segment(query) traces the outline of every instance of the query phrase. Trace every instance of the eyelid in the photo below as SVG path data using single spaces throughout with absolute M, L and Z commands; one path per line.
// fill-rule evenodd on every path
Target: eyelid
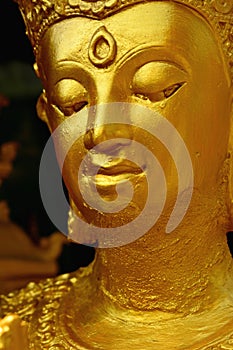
M 184 84 L 184 83 L 180 82 L 182 83 L 173 84 L 173 85 L 168 87 L 161 91 L 154 92 L 148 93 L 134 93 L 134 96 L 143 100 L 148 100 L 152 102 L 158 102 L 169 98 L 177 92 Z
M 67 117 L 70 116 L 84 108 L 88 103 L 87 101 L 81 101 L 77 103 L 76 103 L 73 105 L 65 106 L 52 104 L 55 108 L 59 110 L 63 115 Z
M 72 79 L 61 79 L 54 87 L 54 89 L 51 95 L 51 100 L 52 104 L 60 110 L 64 115 L 69 116 L 85 107 L 88 103 L 88 93 L 84 86 L 76 80 Z
M 187 73 L 179 68 L 175 65 L 169 62 L 158 61 L 154 61 L 145 64 L 138 69 L 134 75 L 132 82 L 131 90 L 135 93 L 141 93 L 143 94 L 157 92 L 161 91 L 161 92 L 167 88 L 172 86 L 178 83 L 184 83 L 187 79 Z

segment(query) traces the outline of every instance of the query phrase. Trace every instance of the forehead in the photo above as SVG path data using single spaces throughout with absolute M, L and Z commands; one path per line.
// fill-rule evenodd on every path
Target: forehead
M 92 66 L 88 54 L 88 50 L 94 34 L 100 29 L 103 25 L 115 40 L 117 49 L 115 62 L 120 61 L 132 51 L 133 52 L 145 46 L 153 46 L 158 48 L 158 55 L 157 59 L 174 59 L 178 61 L 188 70 L 190 64 L 202 64 L 211 57 L 219 63 L 222 58 L 217 43 L 211 29 L 206 21 L 200 17 L 197 13 L 183 5 L 177 3 L 165 1 L 163 2 L 158 1 L 144 4 L 139 4 L 121 11 L 102 20 L 96 20 L 80 17 L 70 18 L 53 25 L 46 33 L 42 41 L 40 57 L 45 73 L 51 71 L 58 62 L 67 61 L 77 61 L 88 68 Z

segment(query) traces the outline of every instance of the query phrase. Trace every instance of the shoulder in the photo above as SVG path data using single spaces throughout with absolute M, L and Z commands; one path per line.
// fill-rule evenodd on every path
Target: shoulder
M 18 314 L 24 321 L 30 322 L 31 318 L 39 304 L 44 302 L 48 302 L 52 298 L 53 300 L 58 299 L 67 292 L 68 292 L 73 284 L 74 277 L 73 273 L 59 276 L 55 278 L 49 278 L 37 283 L 32 282 L 28 284 L 25 288 L 12 292 L 7 295 L 0 295 L 0 319 L 10 313 Z

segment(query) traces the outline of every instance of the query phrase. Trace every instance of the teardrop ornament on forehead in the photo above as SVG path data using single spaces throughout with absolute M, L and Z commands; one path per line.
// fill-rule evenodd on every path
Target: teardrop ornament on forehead
M 103 68 L 111 64 L 114 60 L 116 56 L 117 48 L 116 42 L 111 33 L 108 32 L 106 28 L 103 26 L 99 28 L 98 28 L 91 38 L 90 44 L 88 50 L 88 55 L 90 60 L 93 64 L 94 65 L 98 67 Z

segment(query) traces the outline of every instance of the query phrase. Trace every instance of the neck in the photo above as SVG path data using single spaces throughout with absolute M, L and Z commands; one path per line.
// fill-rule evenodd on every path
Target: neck
M 226 236 L 227 228 L 227 219 L 221 204 L 214 206 L 207 201 L 201 210 L 193 212 L 187 216 L 179 229 L 170 234 L 165 234 L 161 229 L 163 219 L 149 232 L 135 242 L 119 248 L 98 250 L 95 269 L 99 283 L 100 290 L 115 303 L 129 309 L 140 310 L 159 310 L 165 312 L 181 313 L 183 314 L 199 312 L 211 307 L 217 300 L 223 297 L 222 291 L 227 290 L 226 285 L 232 278 L 232 258 L 228 248 Z M 184 227 L 191 227 L 190 231 L 185 230 Z M 221 223 L 215 218 L 223 218 Z M 203 208 L 207 208 L 207 213 Z

